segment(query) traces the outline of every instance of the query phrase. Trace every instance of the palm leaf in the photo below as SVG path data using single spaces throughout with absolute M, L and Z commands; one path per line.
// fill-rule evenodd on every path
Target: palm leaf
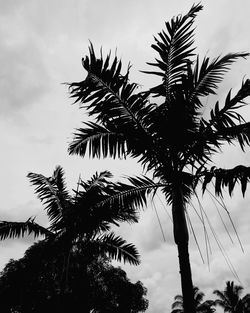
M 218 151 L 224 142 L 230 143 L 236 140 L 239 142 L 240 146 L 243 151 L 245 146 L 250 144 L 250 123 L 245 123 L 244 119 L 236 110 L 245 105 L 244 101 L 250 94 L 250 80 L 243 81 L 243 82 L 241 87 L 234 97 L 231 96 L 231 90 L 227 95 L 224 106 L 220 108 L 218 101 L 210 113 L 210 118 L 208 121 L 201 117 L 200 122 L 199 131 L 196 131 L 192 145 L 189 145 L 184 153 L 184 163 L 188 164 L 189 161 L 193 167 L 197 161 L 202 167 L 207 161 L 211 161 L 212 154 Z
M 157 96 L 165 96 L 168 103 L 170 101 L 172 90 L 175 85 L 182 82 L 183 73 L 187 73 L 187 61 L 193 54 L 194 47 L 192 47 L 193 41 L 193 35 L 194 29 L 191 28 L 193 24 L 194 19 L 199 11 L 203 8 L 201 4 L 195 4 L 185 16 L 179 15 L 171 19 L 171 21 L 166 23 L 166 31 L 162 30 L 159 34 L 159 38 L 155 38 L 156 43 L 151 47 L 159 53 L 160 59 L 156 59 L 156 63 L 147 63 L 157 68 L 161 71 L 144 71 L 144 73 L 152 74 L 161 76 L 163 79 L 163 83 L 149 90 Z
M 46 177 L 42 174 L 30 173 L 27 176 L 34 187 L 35 185 L 35 191 L 39 198 L 45 205 L 45 209 L 47 210 L 48 216 L 51 222 L 55 223 L 62 218 L 63 214 L 63 210 L 67 207 L 70 202 L 70 197 L 66 189 L 64 181 L 64 173 L 62 168 L 59 165 L 55 170 L 52 177 Z
M 147 202 L 147 195 L 157 189 L 157 188 L 165 186 L 165 184 L 157 183 L 144 176 L 142 177 L 129 177 L 128 179 L 131 184 L 127 184 L 122 182 L 118 182 L 114 185 L 114 189 L 110 191 L 109 196 L 102 201 L 96 204 L 96 207 L 111 208 L 118 208 L 121 215 L 120 218 L 125 221 L 127 217 L 126 214 L 132 214 L 129 212 L 136 212 L 141 207 L 145 206 Z
M 0 221 L 0 240 L 3 240 L 9 238 L 18 238 L 23 237 L 27 235 L 33 235 L 36 239 L 36 237 L 43 236 L 47 237 L 53 235 L 53 233 L 46 228 L 43 227 L 36 223 L 35 223 L 33 218 L 29 218 L 26 222 L 16 222 Z
M 215 180 L 215 192 L 218 196 L 222 194 L 222 189 L 226 187 L 227 187 L 230 195 L 231 196 L 234 189 L 236 183 L 239 183 L 241 186 L 241 190 L 244 197 L 246 189 L 247 188 L 247 184 L 250 180 L 250 167 L 243 166 L 242 164 L 231 169 L 224 169 L 218 168 L 218 169 L 214 167 L 209 171 L 204 171 L 202 174 L 204 181 L 203 179 L 203 184 L 202 188 L 204 192 L 208 183 L 214 178 Z
M 229 126 L 235 126 L 237 121 L 239 123 L 244 122 L 244 118 L 237 112 L 237 108 L 238 109 L 245 105 L 244 101 L 246 97 L 250 96 L 250 80 L 246 79 L 248 80 L 242 82 L 242 86 L 234 97 L 231 96 L 231 89 L 227 95 L 224 106 L 221 108 L 219 108 L 219 102 L 217 102 L 214 108 L 210 112 L 210 121 L 206 122 L 209 127 L 214 127 L 217 131 Z
M 96 172 L 91 178 L 91 179 L 85 182 L 83 181 L 81 181 L 81 186 L 83 186 L 86 192 L 96 188 L 100 189 L 105 188 L 106 185 L 110 183 L 108 180 L 109 179 L 113 177 L 113 176 L 110 171 L 105 171 L 98 173 Z
M 88 127 L 78 129 L 74 136 L 73 140 L 69 146 L 69 154 L 76 154 L 84 157 L 88 148 L 90 157 L 96 157 L 100 158 L 101 156 L 105 157 L 110 156 L 114 158 L 120 158 L 125 156 L 126 146 L 126 142 L 124 138 L 123 134 L 120 134 L 115 131 L 113 132 L 104 127 L 92 122 L 84 124 Z
M 204 133 L 212 135 L 214 139 L 222 141 L 226 141 L 230 143 L 234 140 L 238 141 L 242 150 L 244 151 L 244 146 L 250 144 L 250 124 L 245 122 L 244 118 L 236 110 L 245 105 L 244 101 L 246 97 L 250 96 L 250 79 L 245 81 L 244 80 L 240 89 L 234 97 L 231 96 L 231 90 L 228 94 L 225 101 L 225 105 L 220 109 L 219 107 L 219 103 L 217 102 L 214 109 L 210 113 L 210 120 L 207 122 L 205 122 L 206 127 Z
M 70 153 L 85 155 L 88 148 L 90 156 L 97 157 L 103 156 L 120 157 L 124 157 L 129 154 L 134 157 L 145 155 L 141 160 L 146 163 L 149 160 L 154 160 L 154 163 L 159 163 L 154 154 L 157 149 L 158 142 L 155 137 L 155 132 L 152 126 L 153 122 L 150 116 L 157 106 L 149 103 L 149 92 L 134 93 L 137 85 L 128 83 L 129 68 L 125 75 L 121 75 L 121 69 L 120 62 L 115 58 L 112 63 L 110 60 L 110 54 L 104 59 L 103 57 L 97 58 L 91 43 L 89 51 L 90 55 L 85 57 L 83 61 L 83 65 L 88 74 L 84 81 L 70 84 L 70 89 L 71 97 L 76 98 L 76 102 L 81 102 L 91 116 L 95 116 L 95 123 L 87 123 L 85 128 L 78 129 L 74 136 L 74 139 L 69 148 Z M 138 134 L 141 136 L 138 141 Z
M 210 94 L 215 94 L 215 90 L 218 88 L 218 84 L 222 81 L 224 75 L 229 69 L 231 64 L 240 58 L 245 58 L 250 54 L 246 53 L 231 53 L 221 57 L 216 58 L 210 62 L 210 59 L 207 57 L 204 58 L 202 63 L 199 68 L 199 57 L 197 56 L 196 62 L 194 68 L 193 76 L 193 80 L 194 88 L 189 98 L 190 102 L 194 101 L 196 97 L 202 96 L 206 96 Z
M 118 61 L 117 57 L 114 58 L 113 62 L 110 62 L 110 53 L 104 60 L 102 54 L 100 58 L 97 58 L 92 43 L 89 48 L 89 56 L 86 56 L 83 60 L 83 67 L 89 73 L 84 81 L 77 83 L 73 83 L 69 85 L 71 97 L 76 98 L 75 102 L 79 102 L 84 103 L 90 115 L 94 115 L 98 121 L 102 121 L 103 125 L 114 125 L 118 117 L 122 122 L 124 127 L 128 128 L 142 128 L 146 131 L 140 119 L 137 115 L 138 107 L 144 107 L 147 102 L 147 95 L 141 93 L 139 94 L 134 94 L 137 84 L 128 82 L 129 66 L 125 75 L 121 75 L 121 61 Z
M 95 233 L 99 233 L 103 231 L 109 230 L 111 224 L 119 225 L 119 222 L 126 222 L 133 223 L 138 221 L 138 217 L 139 207 L 144 205 L 146 202 L 146 195 L 151 191 L 158 187 L 152 180 L 145 178 L 129 178 L 129 184 L 118 182 L 112 182 L 106 179 L 110 177 L 110 173 L 105 171 L 99 174 L 95 174 L 87 183 L 82 182 L 80 185 L 84 190 L 78 190 L 75 204 L 74 217 L 70 220 L 77 220 L 77 223 L 73 227 L 75 231 L 84 232 L 88 234 Z
M 231 127 L 228 127 L 217 132 L 216 134 L 219 138 L 223 137 L 224 138 L 220 140 L 226 141 L 225 140 L 230 143 L 234 140 L 237 140 L 242 150 L 244 151 L 245 144 L 246 145 L 250 145 L 250 122 L 238 125 L 235 125 Z
M 111 233 L 102 235 L 100 238 L 96 240 L 99 246 L 99 251 L 100 251 L 106 254 L 113 259 L 120 262 L 122 261 L 127 262 L 134 265 L 138 265 L 140 262 L 139 258 L 139 254 L 136 248 L 133 244 L 128 243 L 120 237 L 115 235 L 112 231 Z

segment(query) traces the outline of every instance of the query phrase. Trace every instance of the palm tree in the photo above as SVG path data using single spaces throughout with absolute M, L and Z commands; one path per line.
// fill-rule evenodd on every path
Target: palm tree
M 194 287 L 193 292 L 194 290 L 194 292 L 195 312 L 200 313 L 211 313 L 215 312 L 215 309 L 213 308 L 214 304 L 214 301 L 210 300 L 203 301 L 204 297 L 204 293 L 200 291 L 198 287 Z M 183 303 L 183 296 L 179 295 L 176 295 L 174 299 L 175 300 L 173 304 L 172 305 L 172 309 L 171 313 L 182 313 L 184 312 Z
M 130 197 L 129 190 L 135 187 L 131 184 L 119 183 L 116 184 L 111 181 L 112 176 L 110 172 L 106 171 L 96 174 L 89 180 L 85 182 L 80 179 L 78 186 L 73 195 L 70 194 L 66 188 L 63 169 L 58 165 L 51 177 L 46 177 L 41 174 L 29 173 L 28 177 L 32 185 L 35 186 L 35 191 L 41 202 L 45 205 L 45 209 L 49 220 L 49 227 L 44 227 L 36 223 L 32 217 L 24 222 L 18 222 L 0 221 L 0 240 L 11 238 L 18 238 L 32 234 L 36 237 L 43 236 L 48 243 L 61 248 L 65 253 L 65 257 L 76 248 L 84 250 L 87 258 L 86 250 L 90 258 L 96 254 L 102 256 L 106 255 L 119 261 L 123 260 L 135 265 L 139 263 L 139 254 L 135 246 L 127 243 L 120 236 L 116 236 L 111 229 L 111 225 L 119 225 L 119 223 L 124 221 L 132 223 L 138 221 L 137 207 L 142 203 L 142 193 L 138 195 L 137 200 L 134 194 Z M 118 205 L 115 199 L 111 202 L 107 199 L 111 199 L 122 190 L 126 190 L 125 203 Z M 141 184 L 143 180 L 138 180 Z M 136 180 L 132 181 L 136 184 Z
M 202 111 L 205 102 L 202 98 L 211 94 L 216 94 L 216 88 L 231 64 L 240 58 L 245 58 L 248 53 L 230 53 L 212 60 L 206 57 L 202 60 L 194 55 L 194 30 L 193 25 L 196 15 L 202 8 L 202 4 L 195 4 L 187 14 L 174 17 L 166 25 L 166 30 L 162 30 L 155 39 L 155 43 L 151 46 L 159 54 L 154 63 L 148 63 L 156 70 L 144 72 L 161 78 L 161 83 L 145 91 L 138 91 L 139 84 L 129 82 L 130 65 L 124 75 L 122 72 L 122 63 L 116 56 L 111 61 L 111 53 L 104 57 L 102 51 L 98 58 L 91 43 L 89 49 L 89 54 L 81 60 L 87 75 L 83 81 L 69 84 L 70 95 L 87 111 L 92 120 L 86 123 L 74 133 L 74 138 L 69 147 L 69 153 L 84 156 L 88 153 L 92 157 L 103 157 L 120 158 L 129 156 L 138 159 L 146 171 L 152 173 L 157 186 L 161 188 L 168 204 L 172 205 L 173 225 L 174 238 L 178 249 L 184 311 L 190 313 L 194 313 L 193 288 L 188 246 L 189 239 L 185 213 L 186 207 L 195 193 L 195 187 L 202 184 L 204 192 L 208 183 L 215 179 L 215 193 L 220 196 L 223 188 L 227 186 L 231 195 L 236 182 L 241 182 L 243 196 L 250 176 L 250 168 L 241 166 L 230 169 L 216 168 L 212 162 L 213 153 L 220 152 L 223 144 L 238 141 L 241 149 L 250 144 L 250 123 L 246 122 L 237 110 L 244 105 L 244 99 L 250 95 L 250 80 L 244 80 L 238 92 L 233 96 L 230 90 L 223 105 L 217 102 L 208 117 L 203 116 Z M 152 189 L 151 181 L 148 186 Z M 152 101 L 156 97 L 157 103 Z
M 243 287 L 239 285 L 235 285 L 233 281 L 228 281 L 227 280 L 225 289 L 222 291 L 218 290 L 214 290 L 214 294 L 219 298 L 215 300 L 215 304 L 223 308 L 224 312 L 233 313 L 246 313 L 250 312 L 250 294 L 247 294 L 243 297 L 241 297 L 242 291 L 243 291 Z

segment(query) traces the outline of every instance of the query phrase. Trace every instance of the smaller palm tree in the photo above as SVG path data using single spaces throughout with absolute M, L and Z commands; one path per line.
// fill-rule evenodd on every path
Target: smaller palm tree
M 128 243 L 119 236 L 115 235 L 111 228 L 112 225 L 119 225 L 119 223 L 124 221 L 132 223 L 138 220 L 137 208 L 144 203 L 146 198 L 145 191 L 142 187 L 144 183 L 143 179 L 135 178 L 131 180 L 131 184 L 119 183 L 115 183 L 111 181 L 112 176 L 110 172 L 106 171 L 100 173 L 96 173 L 91 179 L 85 182 L 80 180 L 78 184 L 77 190 L 74 190 L 72 195 L 68 192 L 65 182 L 63 169 L 58 165 L 51 177 L 46 177 L 41 174 L 29 173 L 28 177 L 32 185 L 35 186 L 35 191 L 38 197 L 45 207 L 49 220 L 49 227 L 44 227 L 36 223 L 32 217 L 24 222 L 18 222 L 0 221 L 0 240 L 11 238 L 18 238 L 32 234 L 36 237 L 44 236 L 49 246 L 49 243 L 55 244 L 63 250 L 66 258 L 69 256 L 70 252 L 77 248 L 89 253 L 90 259 L 94 255 L 107 256 L 118 261 L 128 262 L 137 265 L 139 262 L 139 254 L 135 246 Z
M 210 300 L 203 301 L 204 297 L 205 296 L 203 292 L 200 291 L 198 287 L 194 287 L 193 289 L 194 293 L 195 311 L 195 312 L 200 313 L 211 313 L 215 312 L 214 303 L 214 301 Z M 174 299 L 174 303 L 172 305 L 172 309 L 171 313 L 184 313 L 183 300 L 183 296 L 179 295 L 176 295 Z
M 224 312 L 233 313 L 249 313 L 250 311 L 250 294 L 247 294 L 243 297 L 241 297 L 243 289 L 243 287 L 239 285 L 235 285 L 233 281 L 228 281 L 227 280 L 225 289 L 222 291 L 218 290 L 214 290 L 214 294 L 219 298 L 215 300 L 215 304 L 223 308 Z

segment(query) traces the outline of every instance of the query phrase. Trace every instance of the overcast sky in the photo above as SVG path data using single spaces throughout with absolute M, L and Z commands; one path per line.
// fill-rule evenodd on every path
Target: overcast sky
M 1 192 L 0 213 L 0 220 L 24 220 L 31 216 L 36 216 L 38 222 L 47 224 L 42 208 L 26 178 L 27 173 L 31 171 L 49 176 L 58 163 L 65 168 L 69 188 L 74 188 L 79 174 L 88 179 L 95 171 L 109 169 L 118 177 L 123 174 L 141 174 L 141 167 L 133 160 L 125 162 L 81 159 L 67 155 L 67 147 L 72 137 L 72 132 L 86 117 L 83 111 L 78 109 L 77 105 L 73 105 L 64 82 L 79 81 L 85 77 L 81 64 L 81 58 L 87 53 L 89 39 L 98 50 L 102 45 L 104 51 L 115 50 L 126 66 L 130 60 L 132 64 L 131 79 L 145 86 L 150 86 L 150 78 L 138 71 L 148 69 L 145 63 L 153 60 L 154 54 L 150 46 L 153 41 L 153 36 L 164 27 L 164 23 L 174 15 L 187 12 L 194 2 L 189 0 L 136 0 L 52 0 L 48 1 L 36 0 L 0 0 L 0 148 L 0 188 Z M 136 244 L 142 256 L 142 264 L 137 267 L 125 266 L 132 281 L 141 280 L 148 289 L 149 313 L 169 312 L 173 297 L 181 291 L 176 248 L 173 242 L 171 221 L 168 215 L 171 209 L 164 207 L 158 197 L 155 201 L 164 232 L 165 242 L 152 204 L 143 214 L 140 223 L 134 226 L 123 226 L 119 232 L 128 240 Z M 196 20 L 196 41 L 197 51 L 202 57 L 206 54 L 212 57 L 229 52 L 250 51 L 250 21 L 249 16 L 250 4 L 248 0 L 229 1 L 224 0 L 203 1 L 204 10 L 200 12 Z M 244 200 L 239 192 L 235 192 L 232 200 L 225 196 L 225 202 L 234 222 L 244 248 L 243 254 L 225 210 L 220 209 L 233 241 L 232 243 L 221 221 L 214 202 L 208 196 L 201 200 L 220 241 L 235 269 L 246 291 L 250 293 L 250 277 L 249 273 L 250 249 L 249 229 L 250 215 L 249 203 L 250 189 Z M 194 239 L 190 234 L 190 253 L 194 283 L 210 297 L 212 289 L 223 289 L 226 280 L 235 279 L 208 226 L 212 254 L 209 253 L 209 266 L 206 257 L 206 246 L 202 225 L 191 207 L 189 211 L 205 263 L 204 265 Z M 218 92 L 221 99 L 230 88 L 236 91 L 240 85 L 243 77 L 250 77 L 250 59 L 240 61 L 232 66 L 232 71 L 227 75 Z M 15 241 L 10 240 L 0 243 L 0 269 L 11 258 L 19 258 L 32 242 L 32 238 Z M 237 146 L 216 158 L 220 166 L 230 167 L 240 163 L 249 166 L 250 156 L 248 146 L 244 155 Z M 250 117 L 250 110 L 248 106 L 244 111 L 247 121 Z M 213 104 L 214 99 L 208 98 L 208 106 Z

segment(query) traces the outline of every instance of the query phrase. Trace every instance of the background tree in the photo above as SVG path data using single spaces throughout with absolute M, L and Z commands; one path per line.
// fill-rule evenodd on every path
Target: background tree
M 113 267 L 108 259 L 103 257 L 93 256 L 93 260 L 86 259 L 84 251 L 80 250 L 74 250 L 71 254 L 67 270 L 67 290 L 62 294 L 60 290 L 60 286 L 63 274 L 63 259 L 60 252 L 54 245 L 49 248 L 55 252 L 48 254 L 48 244 L 43 240 L 30 247 L 26 252 L 23 258 L 16 260 L 10 260 L 1 273 L 0 278 L 0 290 L 1 312 L 5 313 L 14 311 L 22 313 L 35 312 L 71 312 L 72 308 L 80 312 L 103 312 L 107 313 L 115 312 L 119 313 L 126 312 L 145 312 L 149 302 L 145 299 L 146 289 L 141 282 L 131 283 L 122 269 Z
M 198 287 L 194 287 L 194 292 L 195 312 L 198 313 L 211 313 L 215 312 L 215 310 L 214 305 L 215 305 L 214 301 L 210 300 L 203 301 L 205 296 L 203 292 L 200 291 Z M 183 303 L 183 296 L 179 295 L 176 295 L 174 299 L 174 301 L 172 305 L 172 309 L 171 313 L 182 313 L 184 312 Z
M 139 255 L 136 249 L 132 244 L 128 244 L 120 237 L 115 235 L 111 230 L 111 225 L 117 225 L 121 222 L 137 222 L 138 218 L 137 208 L 142 202 L 141 196 L 137 199 L 129 197 L 129 191 L 134 186 L 123 183 L 116 184 L 110 180 L 112 176 L 110 172 L 106 171 L 96 174 L 88 181 L 79 181 L 77 189 L 72 196 L 67 190 L 64 178 L 64 173 L 62 168 L 58 166 L 51 177 L 46 177 L 41 174 L 29 173 L 28 176 L 32 185 L 35 186 L 35 191 L 39 199 L 44 205 L 50 224 L 47 228 L 35 223 L 34 218 L 30 218 L 25 222 L 16 222 L 0 221 L 0 239 L 13 238 L 17 238 L 32 234 L 36 237 L 41 236 L 45 236 L 47 242 L 53 242 L 65 250 L 66 255 L 73 249 L 78 246 L 88 247 L 88 251 L 95 253 L 97 250 L 100 255 L 106 255 L 119 261 L 122 259 L 133 264 L 139 264 Z M 112 206 L 109 200 L 119 193 L 124 189 L 126 190 L 127 196 L 123 206 L 117 206 L 115 201 L 112 201 Z
M 224 312 L 235 313 L 246 313 L 250 312 L 250 294 L 247 294 L 243 297 L 241 297 L 243 291 L 243 287 L 239 285 L 235 285 L 233 281 L 228 281 L 227 280 L 225 289 L 222 291 L 218 290 L 214 290 L 214 292 L 213 292 L 217 297 L 216 301 L 215 299 L 215 304 L 223 308 Z
M 198 183 L 203 184 L 203 192 L 210 181 L 215 180 L 215 193 L 221 195 L 223 187 L 228 187 L 231 196 L 236 182 L 240 182 L 244 195 L 250 175 L 250 168 L 243 166 L 227 169 L 216 168 L 212 162 L 214 153 L 220 152 L 223 145 L 236 141 L 244 152 L 244 146 L 250 144 L 250 126 L 237 110 L 244 105 L 244 99 L 250 95 L 250 80 L 245 80 L 236 94 L 228 93 L 224 104 L 216 103 L 209 116 L 203 116 L 205 102 L 202 98 L 216 93 L 219 84 L 232 63 L 240 58 L 245 58 L 248 53 L 230 53 L 212 60 L 206 57 L 202 60 L 194 54 L 194 21 L 197 14 L 202 8 L 202 4 L 194 4 L 187 14 L 174 17 L 166 25 L 166 29 L 161 31 L 155 38 L 155 42 L 151 47 L 159 54 L 154 62 L 149 63 L 155 70 L 144 72 L 161 79 L 160 83 L 145 91 L 138 91 L 139 84 L 129 82 L 130 65 L 124 75 L 122 72 L 122 63 L 116 56 L 111 61 L 111 54 L 97 56 L 91 43 L 88 54 L 81 60 L 87 75 L 83 81 L 69 84 L 70 95 L 87 111 L 91 119 L 75 132 L 74 138 L 69 147 L 69 153 L 84 156 L 88 152 L 91 157 L 103 157 L 120 158 L 130 156 L 138 159 L 145 169 L 152 174 L 156 182 L 161 188 L 168 204 L 172 205 L 173 225 L 174 237 L 178 250 L 184 310 L 187 313 L 194 313 L 194 296 L 188 245 L 189 237 L 186 223 L 185 210 L 195 192 Z
M 128 262 L 135 265 L 139 264 L 139 254 L 135 246 L 128 243 L 119 236 L 115 235 L 111 228 L 112 225 L 118 225 L 122 222 L 128 222 L 132 223 L 138 220 L 137 210 L 139 206 L 144 204 L 145 194 L 145 190 L 141 189 L 136 195 L 133 191 L 138 185 L 144 185 L 143 179 L 133 179 L 130 184 L 121 183 L 115 183 L 111 181 L 112 176 L 110 172 L 106 171 L 99 174 L 95 174 L 91 179 L 85 182 L 80 180 L 76 189 L 71 196 L 67 190 L 64 178 L 64 173 L 62 168 L 58 166 L 51 177 L 45 177 L 44 175 L 33 173 L 28 174 L 31 184 L 35 187 L 35 191 L 41 202 L 45 205 L 45 209 L 49 220 L 49 225 L 47 228 L 35 223 L 34 218 L 30 218 L 25 222 L 14 222 L 0 221 L 0 239 L 13 238 L 17 238 L 32 234 L 36 237 L 41 236 L 46 237 L 43 241 L 44 249 L 41 251 L 48 257 L 56 255 L 60 256 L 60 261 L 57 265 L 61 271 L 61 280 L 57 279 L 56 283 L 60 283 L 59 289 L 61 294 L 65 294 L 68 288 L 69 278 L 68 269 L 72 260 L 72 255 L 77 251 L 81 251 L 84 255 L 84 263 L 86 266 L 98 257 L 107 257 L 120 261 Z M 122 193 L 124 193 L 124 200 L 122 204 L 117 202 L 116 196 Z M 86 312 L 90 312 L 86 301 L 85 306 Z M 41 250 L 35 250 L 40 254 Z M 132 198 L 130 192 L 134 193 Z M 52 290 L 56 290 L 55 285 Z M 13 266 L 11 262 L 9 266 Z

